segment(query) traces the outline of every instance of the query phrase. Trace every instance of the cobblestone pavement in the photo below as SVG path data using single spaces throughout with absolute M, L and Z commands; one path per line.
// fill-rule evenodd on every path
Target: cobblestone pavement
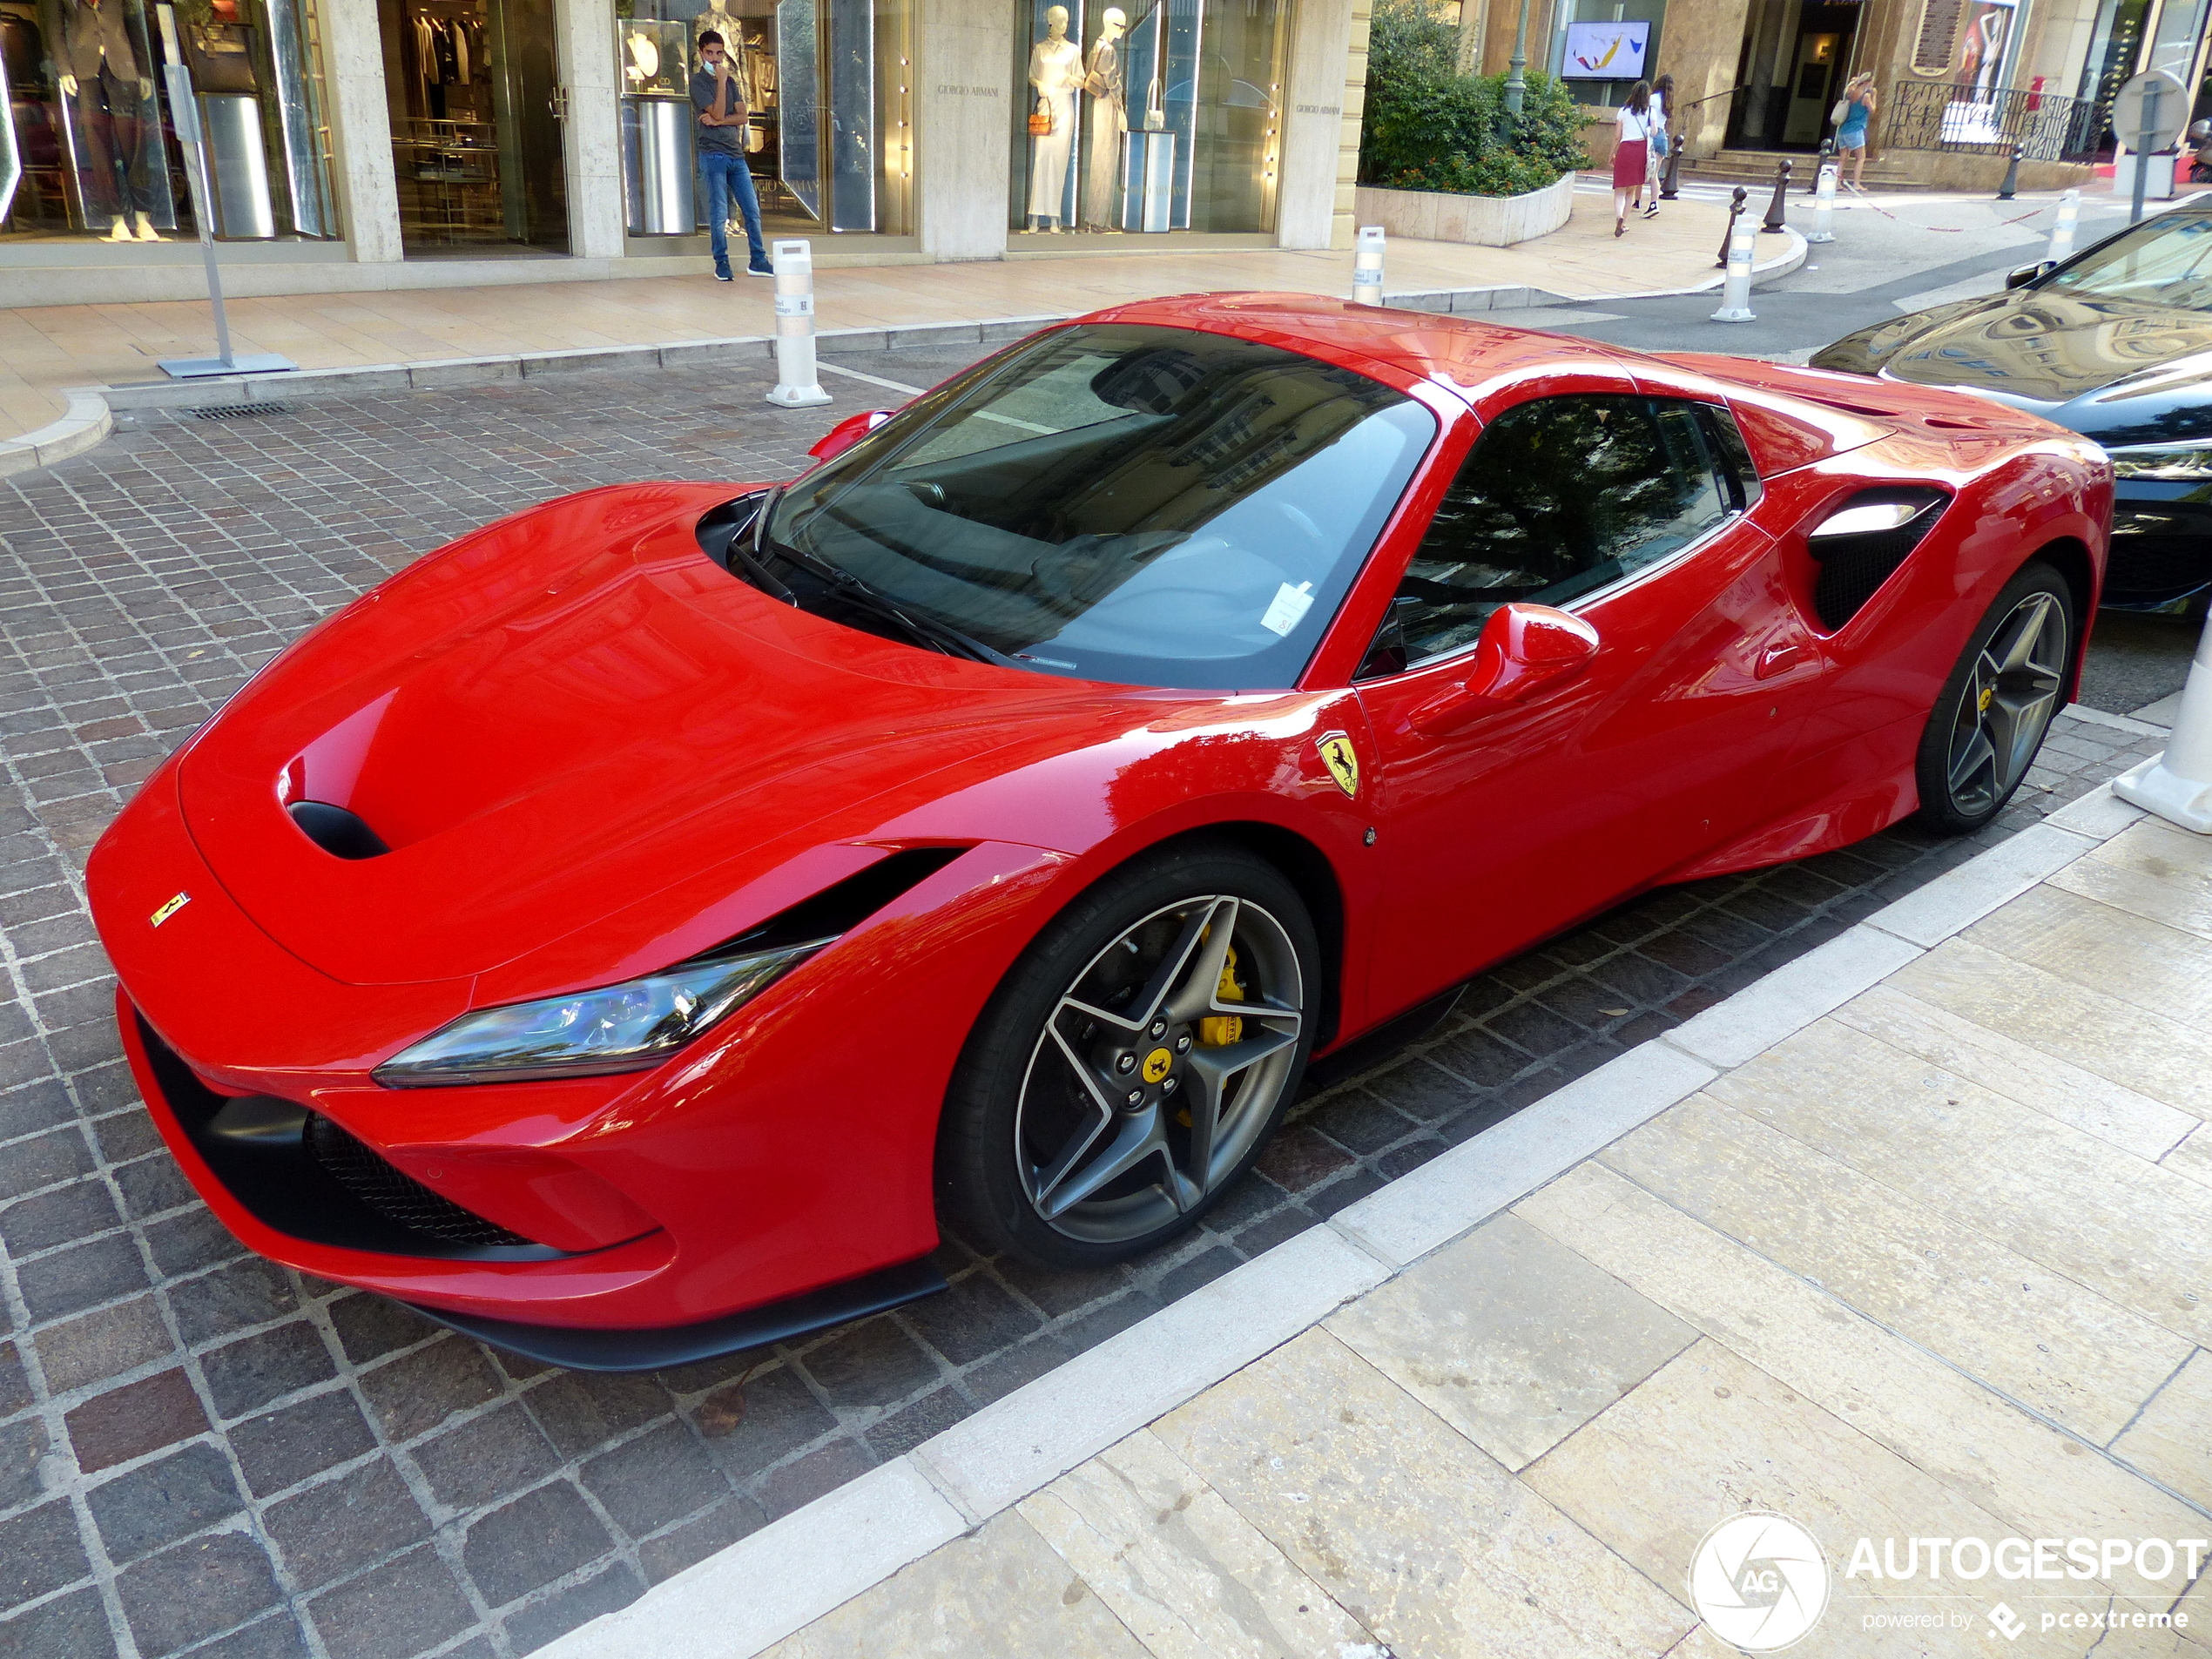
M 128 791 L 256 666 L 309 623 L 427 549 L 492 516 L 568 489 L 633 477 L 775 475 L 865 388 L 839 381 L 833 410 L 772 411 L 759 370 L 719 368 L 311 403 L 230 421 L 148 414 L 91 455 L 1 485 L 0 894 L 10 998 L 0 1020 L 0 1656 L 220 1655 L 226 1659 L 522 1654 L 870 1467 L 1832 934 L 1980 847 L 1897 832 L 1797 866 L 1654 894 L 1473 982 L 1456 1015 L 1413 1054 L 1308 1099 L 1246 1185 L 1179 1249 L 1110 1273 L 1054 1275 L 945 1245 L 950 1293 L 794 1345 L 647 1377 L 589 1377 L 505 1359 L 382 1299 L 307 1279 L 246 1255 L 195 1201 L 138 1103 L 112 1030 L 111 986 L 80 899 L 83 857 Z M 2067 717 L 2021 798 L 1979 844 L 2010 833 L 2143 752 L 2124 732 Z M 848 361 L 888 378 L 928 380 L 959 360 L 907 354 Z

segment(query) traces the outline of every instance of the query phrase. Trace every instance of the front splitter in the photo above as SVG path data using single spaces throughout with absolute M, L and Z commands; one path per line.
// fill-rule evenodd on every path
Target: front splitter
M 925 1257 L 753 1309 L 693 1325 L 650 1329 L 603 1329 L 541 1325 L 502 1320 L 410 1303 L 416 1312 L 438 1323 L 506 1351 L 567 1369 L 599 1372 L 644 1372 L 675 1367 L 793 1339 L 883 1312 L 948 1289 L 945 1278 Z

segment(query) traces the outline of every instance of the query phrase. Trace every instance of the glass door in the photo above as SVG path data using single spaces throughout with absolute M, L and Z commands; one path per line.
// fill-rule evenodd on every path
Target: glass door
M 565 158 L 551 0 L 379 0 L 403 246 L 408 257 L 502 253 L 565 253 L 570 251 L 565 198 Z

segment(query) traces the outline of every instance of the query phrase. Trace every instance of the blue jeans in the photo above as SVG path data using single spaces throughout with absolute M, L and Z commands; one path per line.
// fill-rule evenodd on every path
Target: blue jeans
M 730 215 L 730 198 L 734 193 L 745 227 L 751 268 L 765 270 L 771 265 L 763 239 L 758 199 L 747 163 L 743 157 L 711 151 L 700 151 L 698 158 L 698 169 L 707 189 L 711 253 L 717 272 L 728 269 L 728 246 L 725 226 Z

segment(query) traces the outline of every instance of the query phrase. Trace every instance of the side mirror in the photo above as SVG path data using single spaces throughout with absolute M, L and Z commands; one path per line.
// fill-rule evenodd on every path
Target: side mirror
M 1595 656 L 1600 643 L 1596 630 L 1584 619 L 1553 607 L 1513 602 L 1491 613 L 1471 658 L 1465 678 L 1412 712 L 1411 720 L 1416 729 L 1433 735 L 1446 735 L 1459 730 L 1501 705 L 1521 701 L 1541 687 L 1579 673 Z
M 2015 290 L 2027 286 L 2056 268 L 2057 261 L 2047 260 L 2036 263 L 2018 267 L 2008 273 L 2005 280 L 2004 287 L 2006 291 Z
M 892 418 L 893 410 L 872 410 L 852 415 L 836 424 L 808 449 L 807 454 L 818 460 L 828 460 L 844 453 Z

